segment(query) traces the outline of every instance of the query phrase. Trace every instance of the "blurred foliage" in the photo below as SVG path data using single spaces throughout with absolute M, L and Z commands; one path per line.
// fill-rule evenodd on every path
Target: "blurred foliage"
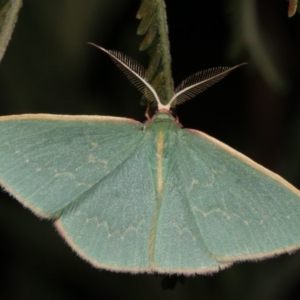
M 246 61 L 249 65 L 234 72 L 219 84 L 178 108 L 179 119 L 185 126 L 201 130 L 228 144 L 281 175 L 299 188 L 300 184 L 300 92 L 299 88 L 300 16 L 287 17 L 287 2 L 283 0 L 249 1 L 246 5 L 245 0 L 205 1 L 187 0 L 183 2 L 166 0 L 170 38 L 173 74 L 175 85 L 194 72 L 216 66 L 231 65 Z M 115 49 L 127 54 L 146 65 L 147 56 L 138 50 L 141 39 L 135 34 L 139 21 L 134 18 L 141 2 L 136 0 L 42 1 L 26 0 L 23 5 L 10 45 L 0 65 L 0 115 L 27 113 L 96 114 L 130 117 L 143 121 L 144 108 L 139 106 L 140 95 L 104 54 L 86 43 L 93 42 L 110 49 Z M 300 291 L 300 252 L 256 263 L 240 263 L 215 275 L 188 277 L 182 284 L 180 279 L 173 290 L 163 290 L 161 286 L 162 278 L 154 275 L 139 275 L 119 274 L 95 269 L 75 255 L 54 230 L 50 222 L 41 221 L 4 192 L 0 196 L 0 299 L 116 299 L 120 298 L 153 299 L 298 299 Z M 248 11 L 245 5 L 252 6 Z
M 16 22 L 17 21 L 18 13 L 22 5 L 22 0 L 0 0 L 0 61 L 1 61 L 10 39 Z
M 257 13 L 259 3 L 255 0 L 240 0 L 242 1 L 230 0 L 228 4 L 239 11 L 231 19 L 232 25 L 232 40 L 230 44 L 230 54 L 234 57 L 242 56 L 246 52 L 247 52 L 254 66 L 260 73 L 271 87 L 273 89 L 277 89 L 280 91 L 286 90 L 288 84 L 285 78 L 281 72 L 275 57 L 276 53 L 275 54 L 272 48 L 273 44 L 268 42 L 269 33 L 264 28 L 259 20 L 259 17 Z
M 289 1 L 288 12 L 288 17 L 293 17 L 297 11 L 297 7 L 299 10 L 298 4 L 298 0 L 287 0 Z

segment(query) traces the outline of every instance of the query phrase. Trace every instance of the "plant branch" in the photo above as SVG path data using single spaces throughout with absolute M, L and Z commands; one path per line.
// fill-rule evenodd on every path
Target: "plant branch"
M 149 55 L 149 63 L 146 72 L 146 79 L 156 91 L 162 103 L 165 104 L 171 99 L 174 94 L 174 88 L 171 69 L 171 62 L 167 23 L 165 4 L 163 0 L 142 0 L 140 8 L 137 14 L 137 18 L 141 20 L 137 33 L 145 36 L 140 46 L 140 51 L 146 51 Z

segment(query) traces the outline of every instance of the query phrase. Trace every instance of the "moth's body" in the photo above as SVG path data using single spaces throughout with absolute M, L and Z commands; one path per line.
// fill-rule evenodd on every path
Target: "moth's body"
M 170 113 L 157 113 L 149 123 L 145 125 L 145 135 L 143 139 L 145 143 L 149 145 L 152 149 L 152 153 L 148 156 L 151 163 L 154 181 L 155 195 L 154 203 L 155 201 L 155 209 L 152 218 L 149 240 L 149 261 L 151 268 L 155 269 L 160 267 L 155 262 L 155 249 L 156 239 L 161 208 L 163 200 L 164 186 L 170 170 L 175 162 L 174 157 L 174 153 L 176 150 L 176 142 L 181 130 L 180 126 L 175 121 L 175 120 Z
M 164 183 L 168 174 L 168 166 L 171 166 L 175 162 L 171 159 L 175 150 L 177 137 L 180 133 L 181 129 L 179 125 L 175 123 L 175 119 L 168 113 L 160 113 L 153 117 L 152 121 L 145 127 L 145 142 L 149 141 L 148 136 L 152 141 L 153 151 L 155 151 L 155 155 L 151 155 L 152 159 L 152 163 L 156 184 L 156 190 L 157 198 L 160 199 L 162 194 Z

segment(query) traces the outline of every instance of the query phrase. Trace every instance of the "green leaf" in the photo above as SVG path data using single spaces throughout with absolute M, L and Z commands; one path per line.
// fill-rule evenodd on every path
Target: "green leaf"
M 15 24 L 17 20 L 18 13 L 22 5 L 22 1 L 20 0 L 1 0 L 0 3 L 0 61 L 1 61 L 6 49 L 12 34 Z

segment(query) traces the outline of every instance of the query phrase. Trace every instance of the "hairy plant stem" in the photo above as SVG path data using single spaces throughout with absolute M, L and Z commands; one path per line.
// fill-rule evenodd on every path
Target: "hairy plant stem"
M 149 58 L 149 63 L 146 72 L 146 79 L 156 91 L 162 103 L 167 104 L 174 94 L 174 89 L 171 68 L 171 62 L 167 23 L 166 10 L 164 0 L 142 0 L 140 8 L 137 14 L 137 18 L 141 20 L 140 24 L 137 31 L 138 35 L 144 35 L 144 38 L 140 46 L 140 51 L 147 51 Z M 152 102 L 147 104 L 151 106 Z
M 159 0 L 158 2 L 157 9 L 158 29 L 160 41 L 162 65 L 162 69 L 164 81 L 165 91 L 165 95 L 166 99 L 161 99 L 165 103 L 171 99 L 174 93 L 174 89 L 172 75 L 171 66 L 170 45 L 168 36 L 168 32 L 166 12 L 166 8 L 164 0 Z

